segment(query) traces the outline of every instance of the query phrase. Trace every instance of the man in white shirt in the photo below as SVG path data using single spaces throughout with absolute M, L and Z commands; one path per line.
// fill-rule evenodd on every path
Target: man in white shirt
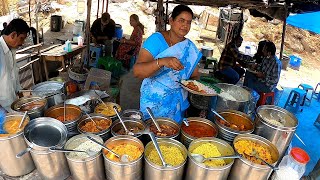
M 8 25 L 5 30 L 4 34 L 0 38 L 0 105 L 6 109 L 6 110 L 10 109 L 11 104 L 17 99 L 17 93 L 21 88 L 21 87 L 18 75 L 18 69 L 15 57 L 15 49 L 22 45 L 27 37 L 30 30 L 29 26 L 27 24 L 24 20 L 20 19 L 13 19 Z

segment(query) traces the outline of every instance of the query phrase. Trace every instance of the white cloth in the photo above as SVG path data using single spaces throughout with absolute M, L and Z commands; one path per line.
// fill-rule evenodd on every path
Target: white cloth
M 6 109 L 10 108 L 11 104 L 17 99 L 16 92 L 21 89 L 21 86 L 19 80 L 17 62 L 16 64 L 15 54 L 16 56 L 15 50 L 10 50 L 3 38 L 1 35 L 0 40 L 0 102 L 1 106 L 5 108 Z

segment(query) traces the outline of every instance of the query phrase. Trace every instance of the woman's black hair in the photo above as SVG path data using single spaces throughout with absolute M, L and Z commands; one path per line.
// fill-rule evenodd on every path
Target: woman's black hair
M 184 5 L 179 5 L 175 7 L 172 12 L 171 17 L 174 19 L 183 12 L 187 12 L 191 14 L 193 19 L 193 12 L 188 6 Z
M 276 47 L 274 43 L 270 41 L 266 42 L 266 48 L 267 52 L 270 52 L 272 54 L 270 55 L 275 55 L 276 51 Z
M 30 30 L 30 29 L 26 22 L 22 19 L 18 18 L 19 19 L 13 19 L 8 25 L 5 29 L 4 31 L 4 35 L 9 35 L 13 32 L 16 32 L 18 36 L 21 34 L 28 34 Z

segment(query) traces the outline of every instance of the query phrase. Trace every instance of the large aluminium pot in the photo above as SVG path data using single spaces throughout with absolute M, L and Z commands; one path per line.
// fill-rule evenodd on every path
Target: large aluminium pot
M 180 142 L 183 144 L 188 148 L 190 144 L 193 140 L 197 139 L 197 137 L 195 137 L 187 133 L 185 130 L 189 130 L 186 128 L 191 128 L 193 127 L 189 125 L 193 123 L 201 123 L 202 128 L 207 127 L 212 128 L 213 132 L 213 136 L 211 137 L 217 137 L 218 133 L 218 129 L 216 125 L 211 121 L 210 120 L 198 117 L 190 117 L 186 119 L 188 120 L 189 126 L 186 126 L 183 122 L 181 126 L 181 131 Z M 206 136 L 203 136 L 199 138 L 202 138 Z
M 164 180 L 162 179 L 171 180 L 181 180 L 183 179 L 184 169 L 187 159 L 187 150 L 183 144 L 173 139 L 163 138 L 161 139 L 157 139 L 159 146 L 161 145 L 170 146 L 174 146 L 178 148 L 181 152 L 184 158 L 185 158 L 183 162 L 181 164 L 174 166 L 165 166 L 167 167 L 157 165 L 149 160 L 148 157 L 151 151 L 155 148 L 153 142 L 150 142 L 146 145 L 145 150 L 144 156 L 145 162 L 145 168 L 144 179 L 147 180 Z
M 188 167 L 186 173 L 186 180 L 196 180 L 194 179 L 209 180 L 213 179 L 218 180 L 223 180 L 227 179 L 228 176 L 234 161 L 233 159 L 224 159 L 225 163 L 225 165 L 224 166 L 216 167 L 209 167 L 202 163 L 200 163 L 193 158 L 191 154 L 192 154 L 193 150 L 203 144 L 210 143 L 216 146 L 222 156 L 232 155 L 236 154 L 235 153 L 232 147 L 225 141 L 215 138 L 205 137 L 207 138 L 199 138 L 193 141 L 190 145 L 188 151 L 188 158 L 189 156 Z
M 40 117 L 42 118 L 37 118 L 32 121 L 25 127 L 24 132 L 24 138 L 28 145 L 31 149 L 31 155 L 34 161 L 36 167 L 42 179 L 51 180 L 61 179 L 65 179 L 70 176 L 70 173 L 65 155 L 61 152 L 54 152 L 49 150 L 50 147 L 55 147 L 59 148 L 63 147 L 66 142 L 67 138 L 67 129 L 63 123 L 55 119 L 47 117 Z
M 112 160 L 108 158 L 104 151 L 103 155 L 104 157 L 105 170 L 106 176 L 108 180 L 115 180 L 119 179 L 124 180 L 141 180 L 143 175 L 143 160 L 142 160 L 144 148 L 143 144 L 140 140 L 135 137 L 126 135 L 118 135 L 120 136 L 116 136 L 109 139 L 105 142 L 105 146 L 111 149 L 113 148 L 111 147 L 116 147 L 117 145 L 126 144 L 130 144 L 139 147 L 142 151 L 141 155 L 135 160 L 125 163 L 127 162 L 117 162 Z
M 84 146 L 81 144 L 93 143 L 97 146 L 99 147 L 100 151 L 99 151 L 95 154 L 92 156 L 82 158 L 81 155 L 72 156 L 71 153 L 65 153 L 68 163 L 72 175 L 72 179 L 79 180 L 103 180 L 105 179 L 105 175 L 103 161 L 103 157 L 101 151 L 101 147 L 96 144 L 87 138 L 85 134 L 80 134 L 73 137 L 66 142 L 65 149 L 77 150 L 79 146 Z M 103 142 L 102 138 L 96 135 L 91 134 L 90 136 L 95 139 L 102 144 L 103 144 Z M 96 148 L 94 145 L 94 149 L 97 149 Z M 93 146 L 88 146 L 91 147 Z
M 264 105 L 257 108 L 257 111 L 255 121 L 255 125 L 256 127 L 254 132 L 253 133 L 263 137 L 267 139 L 273 143 L 277 148 L 281 157 L 283 156 L 291 141 L 296 130 L 298 125 L 298 121 L 297 119 L 293 114 L 286 110 L 282 108 L 272 105 Z M 271 123 L 270 124 L 270 120 L 280 120 L 284 122 L 284 126 L 283 127 L 275 125 Z
M 169 118 L 159 117 L 160 118 L 156 118 L 156 120 L 159 126 L 165 125 L 166 126 L 170 126 L 170 127 L 175 129 L 176 131 L 176 133 L 172 135 L 167 136 L 163 136 L 159 135 L 154 132 L 156 137 L 159 138 L 170 138 L 178 140 L 178 137 L 180 133 L 180 125 L 176 122 L 173 120 Z M 155 126 L 152 120 L 150 119 L 146 121 L 146 125 L 150 128 L 151 125 Z
M 251 95 L 249 91 L 239 86 L 231 84 L 221 83 L 219 83 L 215 85 L 223 90 L 218 96 L 212 97 L 211 102 L 211 109 L 218 111 L 231 110 L 242 111 L 240 112 L 248 113 L 250 103 Z M 209 110 L 209 119 L 213 118 L 213 113 Z M 234 97 L 232 98 L 226 97 L 228 96 L 226 95 Z
M 33 90 L 32 93 L 33 95 L 42 97 L 51 95 L 55 94 L 57 95 L 52 96 L 47 98 L 48 103 L 48 107 L 50 107 L 63 103 L 64 97 L 63 98 L 63 93 L 66 94 L 66 89 L 64 85 L 64 83 L 56 81 L 46 81 L 41 83 L 40 83 L 33 86 L 32 89 Z
M 16 154 L 26 149 L 27 145 L 23 137 L 23 131 L 18 132 L 14 134 L 10 134 L 9 136 L 1 136 L 0 139 L 0 147 L 1 151 L 0 156 L 1 161 L 0 162 L 0 167 L 3 173 L 4 173 L 9 176 L 21 176 L 30 173 L 33 169 L 34 171 L 35 167 L 32 159 L 30 153 L 25 154 L 24 156 L 20 158 L 16 158 Z M 9 113 L 6 115 L 6 119 L 4 123 L 11 120 L 18 118 L 20 119 L 24 116 L 23 115 L 22 113 Z M 27 116 L 25 120 L 27 123 L 31 119 Z
M 79 121 L 82 116 L 82 115 L 80 107 L 74 105 L 68 104 L 66 104 L 65 109 L 66 107 L 65 112 L 66 116 L 68 116 L 72 117 L 72 119 L 68 119 L 65 121 L 64 122 L 62 118 L 63 125 L 64 124 L 68 130 L 69 133 L 77 134 L 78 133 L 77 129 L 77 125 L 78 119 Z M 64 106 L 63 104 L 61 105 L 57 105 L 52 107 L 45 111 L 44 116 L 47 117 L 51 117 L 60 121 L 61 121 L 61 117 L 65 116 L 64 115 Z
M 266 165 L 262 165 L 254 163 L 248 160 L 247 160 L 244 155 L 242 158 L 236 159 L 234 164 L 233 165 L 228 178 L 230 180 L 264 180 L 268 179 L 273 170 L 268 166 Z M 279 158 L 279 153 L 277 149 L 271 142 L 264 138 L 260 136 L 252 134 L 242 134 L 237 136 L 234 140 L 233 144 L 234 144 L 240 140 L 247 140 L 252 141 L 259 144 L 264 147 L 269 149 L 270 151 L 273 162 L 272 164 L 275 165 Z M 235 148 L 236 153 L 239 153 L 237 149 Z
M 31 110 L 27 110 L 28 112 L 28 116 L 29 116 L 31 120 L 36 118 L 41 117 L 44 115 L 44 112 L 47 108 L 48 107 L 47 100 L 40 97 L 35 96 L 32 96 L 28 97 L 23 97 L 19 99 L 18 99 L 12 103 L 11 108 L 13 110 L 19 112 L 24 112 L 25 110 L 21 108 L 21 105 L 26 104 L 28 102 L 35 101 L 33 100 L 40 99 L 37 103 L 41 103 L 44 104 L 40 106 L 32 109 Z

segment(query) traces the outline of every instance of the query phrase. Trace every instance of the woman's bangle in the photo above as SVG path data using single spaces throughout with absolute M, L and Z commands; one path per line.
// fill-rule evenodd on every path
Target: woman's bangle
M 156 59 L 156 63 L 159 69 L 161 69 L 160 65 L 159 64 L 159 59 Z

